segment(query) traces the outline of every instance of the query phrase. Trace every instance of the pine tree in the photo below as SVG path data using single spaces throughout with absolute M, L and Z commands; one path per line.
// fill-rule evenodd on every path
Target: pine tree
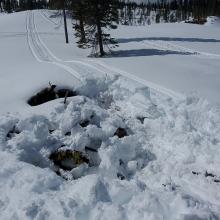
M 83 22 L 85 34 L 85 36 L 83 36 L 81 31 L 78 31 L 78 33 L 81 33 L 76 37 L 80 38 L 79 43 L 80 45 L 83 41 L 83 46 L 92 47 L 93 47 L 93 53 L 98 54 L 101 56 L 105 56 L 104 46 L 109 44 L 114 43 L 114 41 L 109 34 L 105 32 L 108 29 L 113 29 L 118 28 L 116 24 L 118 20 L 118 12 L 117 8 L 118 4 L 117 0 L 84 0 L 83 10 L 82 10 L 84 22 Z M 79 9 L 76 11 L 79 13 Z M 83 37 L 87 38 L 83 40 Z
M 169 16 L 170 12 L 169 8 L 169 4 L 168 3 L 165 7 L 163 15 L 164 22 L 167 23 L 169 20 Z
M 0 12 L 1 12 L 5 11 L 3 9 L 3 0 L 0 0 Z
M 160 10 L 157 10 L 156 15 L 156 20 L 155 21 L 156 23 L 160 23 L 160 19 L 161 15 L 160 14 Z
M 215 15 L 220 16 L 220 0 L 216 0 L 215 14 Z
M 85 24 L 87 16 L 86 17 L 87 11 L 86 13 L 87 6 L 87 2 L 83 0 L 74 0 L 72 3 L 73 20 L 74 18 L 76 21 L 76 23 L 72 25 L 75 30 L 75 37 L 79 39 L 77 42 L 79 48 L 85 48 L 89 47 L 88 42 L 88 35 L 85 30 Z
M 25 0 L 19 0 L 19 8 L 22 12 L 22 10 L 26 10 L 27 6 Z
M 6 12 L 11 13 L 12 13 L 12 9 L 11 0 L 6 0 L 5 4 L 5 8 L 4 8 Z

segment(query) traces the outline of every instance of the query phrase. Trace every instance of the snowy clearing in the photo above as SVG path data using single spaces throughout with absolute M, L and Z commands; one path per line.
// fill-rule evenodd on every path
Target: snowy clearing
M 112 33 L 119 39 L 119 46 L 110 58 L 88 58 L 89 50 L 77 49 L 71 30 L 71 21 L 69 21 L 69 34 L 71 38 L 71 45 L 65 45 L 64 41 L 62 21 L 60 17 L 50 17 L 53 11 L 39 10 L 0 16 L 0 58 L 1 62 L 0 81 L 0 194 L 0 219 L 102 219 L 195 220 L 220 220 L 220 112 L 219 103 L 220 81 L 220 36 L 219 21 L 212 18 L 203 26 L 180 23 L 135 27 L 121 26 Z M 65 105 L 63 97 L 34 107 L 27 105 L 28 99 L 46 87 L 51 82 L 61 88 L 70 88 L 78 94 L 68 98 Z M 90 161 L 68 170 L 60 169 L 50 160 L 51 154 L 58 151 L 65 152 L 83 152 Z M 123 136 L 118 135 L 118 131 L 125 131 Z M 68 168 L 70 160 L 64 165 Z

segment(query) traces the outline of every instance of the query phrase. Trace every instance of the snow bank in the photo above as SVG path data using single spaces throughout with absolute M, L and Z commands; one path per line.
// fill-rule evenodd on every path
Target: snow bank
M 210 26 L 210 25 L 213 26 L 219 27 L 220 25 L 220 17 L 212 16 L 211 16 L 207 18 L 207 21 L 205 25 Z
M 77 89 L 79 96 L 68 98 L 65 106 L 62 99 L 56 100 L 49 115 L 33 115 L 22 119 L 17 115 L 8 114 L 0 118 L 0 195 L 0 215 L 1 219 L 118 219 L 160 219 L 173 220 L 180 219 L 184 220 L 193 219 L 218 219 L 220 215 L 220 196 L 219 192 L 220 162 L 220 124 L 219 109 L 211 107 L 208 103 L 195 97 L 191 97 L 178 101 L 151 91 L 148 88 L 125 83 L 126 79 L 122 77 L 105 77 L 96 79 L 91 77 L 85 80 Z M 93 152 L 89 155 L 93 160 L 93 166 L 82 165 L 70 171 L 62 171 L 61 175 L 55 174 L 53 162 L 48 159 L 51 152 L 57 149 L 62 145 L 73 150 L 85 151 L 85 146 L 97 149 L 98 153 Z M 128 136 L 121 138 L 113 135 L 118 127 L 126 129 Z M 88 126 L 79 126 L 83 120 L 89 120 Z

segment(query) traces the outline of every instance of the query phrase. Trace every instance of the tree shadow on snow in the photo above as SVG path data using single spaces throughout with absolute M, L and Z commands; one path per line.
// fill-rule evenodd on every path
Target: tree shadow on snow
M 130 57 L 147 56 L 157 56 L 174 55 L 192 55 L 196 53 L 185 52 L 177 51 L 167 50 L 149 49 L 133 49 L 131 50 L 122 50 L 116 51 L 111 54 L 111 57 Z
M 121 43 L 138 42 L 145 41 L 145 40 L 154 41 L 171 41 L 194 42 L 198 42 L 205 43 L 203 42 L 209 43 L 207 42 L 212 43 L 219 43 L 220 41 L 220 40 L 214 39 L 195 38 L 180 38 L 164 37 L 148 37 L 144 38 L 124 38 L 118 39 L 118 42 Z

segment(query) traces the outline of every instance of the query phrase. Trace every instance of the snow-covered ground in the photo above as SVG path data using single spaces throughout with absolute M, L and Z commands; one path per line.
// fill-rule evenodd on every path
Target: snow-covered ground
M 117 68 L 116 73 L 121 72 L 129 73 L 138 77 L 142 80 L 151 82 L 179 93 L 188 93 L 196 92 L 202 97 L 212 102 L 219 102 L 220 78 L 219 70 L 220 68 L 220 38 L 219 19 L 216 23 L 204 26 L 180 23 L 172 24 L 157 24 L 149 26 L 133 27 L 122 26 L 113 32 L 113 36 L 119 39 L 120 45 L 118 49 L 120 52 L 115 57 L 99 60 L 102 64 L 98 63 L 94 59 L 89 62 L 94 66 L 107 65 L 110 69 L 103 68 L 107 73 L 112 71 L 112 67 Z M 63 42 L 63 29 L 54 29 L 56 25 L 53 26 L 49 21 L 45 26 L 40 29 L 43 33 L 49 30 L 54 33 L 54 40 L 51 42 L 51 36 L 43 34 L 41 35 L 42 39 L 46 42 L 51 51 L 64 61 L 69 61 L 84 58 L 90 53 L 75 48 L 75 46 L 66 48 L 64 56 L 62 41 Z M 44 23 L 44 18 L 42 17 L 37 22 L 38 25 Z M 62 36 L 57 36 L 59 32 Z M 76 41 L 72 37 L 72 42 Z M 88 59 L 85 60 L 88 64 Z M 72 63 L 73 68 L 75 63 Z
M 182 23 L 176 24 L 161 24 L 144 27 L 133 27 L 121 26 L 112 34 L 119 39 L 119 47 L 110 58 L 88 58 L 89 51 L 78 49 L 70 33 L 71 45 L 64 45 L 62 22 L 59 17 L 51 18 L 51 11 L 30 11 L 1 16 L 0 21 L 0 150 L 0 219 L 118 219 L 191 220 L 220 219 L 220 114 L 219 103 L 220 81 L 220 36 L 219 21 L 212 18 L 203 26 Z M 95 148 L 99 152 L 86 152 L 92 161 L 90 165 L 85 164 L 59 175 L 55 174 L 53 162 L 48 159 L 50 154 L 60 148 L 85 152 L 86 147 Z M 49 81 L 61 87 L 73 88 L 79 95 L 67 99 L 67 103 L 63 104 L 63 99 L 59 99 L 31 108 L 26 102 L 32 95 L 48 85 Z M 114 134 L 118 128 L 125 128 L 128 136 L 119 139 Z M 79 125 L 87 120 L 90 122 L 87 127 Z M 69 21 L 69 34 L 71 26 L 71 21 Z

